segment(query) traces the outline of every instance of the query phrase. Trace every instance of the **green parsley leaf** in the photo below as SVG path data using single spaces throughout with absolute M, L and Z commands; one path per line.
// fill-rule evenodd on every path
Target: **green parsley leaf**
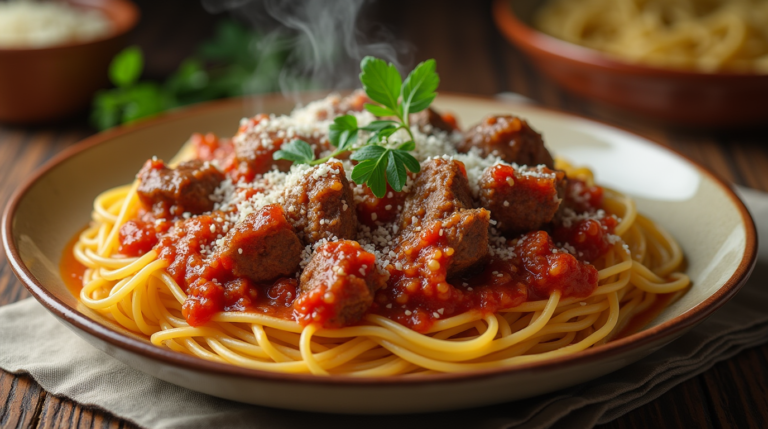
M 165 95 L 157 84 L 150 82 L 142 82 L 122 89 L 123 95 L 128 101 L 124 106 L 122 122 L 127 123 L 135 121 L 139 119 L 154 115 L 164 110 L 166 102 Z
M 361 128 L 362 130 L 374 132 L 378 132 L 385 129 L 392 128 L 396 128 L 400 125 L 398 122 L 391 120 L 379 120 L 377 121 L 373 121 L 367 126 Z
M 90 120 L 94 124 L 100 129 L 106 129 L 117 125 L 121 123 L 122 106 L 119 94 L 116 94 L 112 91 L 106 91 L 102 90 L 97 93 L 94 99 L 94 108 L 91 113 Z
M 371 145 L 365 146 L 353 153 L 350 157 L 352 160 L 362 161 L 370 159 L 377 159 L 381 157 L 386 153 L 387 149 L 383 147 L 378 145 L 373 144 Z
M 360 129 L 373 132 L 367 141 L 367 144 L 384 142 L 393 134 L 398 130 L 400 124 L 398 122 L 390 120 L 382 120 L 378 121 L 374 121 Z
M 351 175 L 351 179 L 358 184 L 364 184 L 368 179 L 371 175 L 376 167 L 377 159 L 375 159 L 368 159 L 359 163 L 354 167 Z
M 306 142 L 300 139 L 296 139 L 287 144 L 283 144 L 280 150 L 276 151 L 273 155 L 273 160 L 278 160 L 283 159 L 292 161 L 299 164 L 306 163 L 310 163 L 315 157 L 314 152 L 310 145 Z
M 400 128 L 395 126 L 393 127 L 389 127 L 381 130 L 372 134 L 368 139 L 367 143 L 377 143 L 384 142 L 393 134 Z
M 169 77 L 164 86 L 170 94 L 176 94 L 177 97 L 196 92 L 205 90 L 209 84 L 210 80 L 210 76 L 204 68 L 202 63 L 195 59 L 187 59 L 181 63 L 177 71 Z
M 361 162 L 355 166 L 352 172 L 352 179 L 355 183 L 368 185 L 374 195 L 378 198 L 382 198 L 386 192 L 386 179 L 387 157 L 382 155 L 381 157 L 368 159 Z M 386 149 L 383 154 L 387 153 Z
M 371 104 L 365 104 L 364 107 L 365 109 L 376 116 L 382 117 L 393 116 L 397 116 L 397 113 L 388 108 L 382 106 Z
M 387 175 L 387 180 L 391 186 L 395 191 L 400 192 L 405 184 L 407 179 L 405 165 L 400 161 L 397 158 L 394 150 L 388 150 L 388 163 L 386 171 Z
M 418 161 L 409 153 L 406 151 L 397 149 L 392 151 L 394 154 L 396 160 L 404 165 L 407 169 L 413 173 L 417 173 L 420 172 L 420 165 Z
M 376 144 L 364 147 L 352 155 L 350 158 L 361 161 L 353 169 L 351 177 L 354 182 L 360 184 L 367 184 L 373 193 L 378 198 L 382 198 L 386 192 L 386 173 L 388 161 L 387 155 L 389 150 Z
M 415 149 L 414 137 L 408 126 L 408 114 L 425 110 L 436 96 L 436 90 L 439 83 L 434 60 L 428 60 L 418 65 L 408 76 L 404 83 L 394 65 L 373 57 L 367 57 L 362 60 L 360 78 L 368 98 L 380 104 L 365 104 L 364 108 L 378 117 L 393 117 L 397 120 L 383 119 L 374 121 L 363 127 L 359 127 L 355 116 L 345 115 L 337 117 L 329 127 L 329 141 L 338 149 L 325 157 L 315 160 L 310 146 L 305 141 L 295 140 L 284 146 L 274 154 L 274 159 L 284 159 L 316 165 L 345 152 L 351 152 L 350 159 L 358 161 L 351 173 L 352 181 L 360 185 L 367 185 L 376 198 L 384 197 L 388 184 L 399 193 L 408 181 L 408 172 L 416 173 L 420 172 L 420 163 L 409 152 Z M 399 144 L 397 148 L 387 147 L 389 138 L 400 129 L 404 129 L 410 137 L 409 141 Z M 371 133 L 366 143 L 354 148 L 360 130 Z M 107 113 L 102 120 L 110 121 Z
M 329 139 L 331 144 L 341 150 L 347 149 L 351 147 L 356 143 L 358 134 L 357 120 L 355 116 L 349 115 L 344 115 L 335 118 L 333 123 L 329 127 Z
M 361 62 L 361 70 L 360 79 L 366 93 L 372 100 L 381 104 L 394 112 L 398 112 L 398 100 L 401 92 L 402 78 L 394 65 L 374 57 L 366 56 Z
M 430 59 L 419 64 L 407 77 L 402 87 L 403 107 L 403 114 L 405 118 L 410 113 L 417 113 L 427 108 L 437 95 L 436 90 L 440 81 L 438 74 L 436 72 L 436 63 L 434 59 Z
M 119 87 L 126 87 L 136 82 L 141 74 L 143 67 L 143 55 L 141 49 L 137 46 L 130 46 L 117 54 L 110 63 L 109 72 L 110 79 L 112 83 Z

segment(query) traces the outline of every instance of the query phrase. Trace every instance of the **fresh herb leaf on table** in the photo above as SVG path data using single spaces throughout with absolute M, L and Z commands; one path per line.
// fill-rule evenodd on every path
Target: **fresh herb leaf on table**
M 138 81 L 144 66 L 143 55 L 139 47 L 133 46 L 120 52 L 112 61 L 109 72 L 110 79 L 116 88 L 98 92 L 93 101 L 91 121 L 94 126 L 103 130 L 123 123 L 127 123 L 177 107 L 214 99 L 274 91 L 278 89 L 278 77 L 288 53 L 281 40 L 272 40 L 256 52 L 252 48 L 263 39 L 259 34 L 231 21 L 224 21 L 219 24 L 212 39 L 203 43 L 193 57 L 186 59 L 164 83 Z
M 345 115 L 337 117 L 329 127 L 329 141 L 337 149 L 325 158 L 315 159 L 311 146 L 303 140 L 296 139 L 282 146 L 273 156 L 274 160 L 283 159 L 313 165 L 320 164 L 345 152 L 352 152 L 351 159 L 359 162 L 353 169 L 351 176 L 355 183 L 367 185 L 376 197 L 381 198 L 385 195 L 387 182 L 397 192 L 401 191 L 407 180 L 407 170 L 416 173 L 420 171 L 420 164 L 409 152 L 415 150 L 415 140 L 410 128 L 409 115 L 426 109 L 434 99 L 439 82 L 435 60 L 431 59 L 421 63 L 404 80 L 393 64 L 369 56 L 362 59 L 360 79 L 366 94 L 375 104 L 365 104 L 365 109 L 376 116 L 397 118 L 377 120 L 363 127 L 359 127 L 355 116 Z M 394 148 L 389 147 L 389 137 L 401 129 L 406 131 L 410 139 Z M 367 131 L 371 136 L 361 145 L 357 145 L 359 131 Z

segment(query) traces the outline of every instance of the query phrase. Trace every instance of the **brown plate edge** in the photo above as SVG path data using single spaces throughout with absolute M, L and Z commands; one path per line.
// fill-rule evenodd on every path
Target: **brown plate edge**
M 414 385 L 466 381 L 494 377 L 506 372 L 545 372 L 559 365 L 574 365 L 596 358 L 604 358 L 624 352 L 675 334 L 699 323 L 732 298 L 746 282 L 756 263 L 757 249 L 757 234 L 753 219 L 741 200 L 723 180 L 683 154 L 630 131 L 592 119 L 554 109 L 531 106 L 526 107 L 587 120 L 624 131 L 656 145 L 683 158 L 720 186 L 731 199 L 740 212 L 745 229 L 747 242 L 742 260 L 732 276 L 711 296 L 685 313 L 659 325 L 612 342 L 571 355 L 514 366 L 458 373 L 434 374 L 426 376 L 402 377 L 373 377 L 357 378 L 338 376 L 320 377 L 309 374 L 284 374 L 245 368 L 208 361 L 168 350 L 131 338 L 93 320 L 50 295 L 24 265 L 16 245 L 12 241 L 12 219 L 18 205 L 28 188 L 60 163 L 77 154 L 112 138 L 220 108 L 231 103 L 243 103 L 242 97 L 206 103 L 168 113 L 132 126 L 124 126 L 94 135 L 63 151 L 44 164 L 13 193 L 4 212 L 2 222 L 2 235 L 3 245 L 12 269 L 34 297 L 47 309 L 58 317 L 87 333 L 117 347 L 169 364 L 217 374 L 303 384 L 307 383 L 323 385 Z M 449 96 L 478 101 L 504 102 L 493 98 L 444 93 Z M 266 101 L 285 98 L 278 93 L 259 97 Z

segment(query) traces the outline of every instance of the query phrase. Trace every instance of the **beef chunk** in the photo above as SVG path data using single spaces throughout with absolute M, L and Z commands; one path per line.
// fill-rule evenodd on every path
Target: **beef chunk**
M 436 222 L 440 222 L 447 245 L 453 249 L 454 253 L 448 267 L 448 276 L 454 275 L 485 259 L 487 252 L 490 215 L 486 209 L 474 209 L 469 185 L 462 162 L 437 158 L 426 163 L 412 186 L 412 190 L 406 199 L 403 213 L 401 217 L 402 238 L 420 230 L 432 228 Z
M 278 205 L 267 205 L 256 212 L 248 214 L 242 221 L 237 223 L 227 234 L 218 255 L 224 268 L 232 271 L 235 276 L 248 278 L 258 283 L 272 280 L 279 277 L 292 276 L 299 268 L 303 246 L 285 217 L 282 207 Z
M 410 123 L 413 125 L 417 125 L 421 131 L 427 134 L 431 134 L 436 131 L 451 132 L 455 130 L 454 126 L 449 123 L 437 112 L 431 108 L 428 108 L 420 112 L 410 115 Z
M 402 228 L 407 228 L 411 226 L 414 218 L 421 222 L 428 222 L 445 218 L 457 210 L 473 208 L 471 193 L 464 164 L 458 161 L 436 158 L 425 163 L 412 186 L 409 194 L 405 201 L 400 223 Z
M 499 164 L 486 169 L 481 178 L 479 197 L 482 205 L 491 211 L 491 216 L 499 223 L 495 226 L 500 232 L 517 234 L 540 229 L 544 225 L 552 220 L 559 207 L 565 192 L 565 173 L 559 170 L 555 171 L 545 167 L 516 169 L 511 166 Z
M 522 165 L 534 166 L 543 164 L 549 168 L 554 168 L 554 162 L 551 155 L 544 145 L 541 135 L 530 127 L 526 121 L 510 115 L 490 116 L 486 118 L 479 124 L 467 131 L 463 140 L 458 146 L 458 151 L 467 152 L 473 148 L 477 148 L 485 155 L 492 154 L 498 156 L 507 162 Z
M 488 233 L 490 218 L 489 210 L 482 209 L 461 210 L 454 213 L 442 221 L 443 234 L 446 238 L 447 245 L 454 250 L 452 257 L 448 266 L 447 276 L 451 277 L 461 273 L 484 259 L 488 252 Z
M 324 238 L 354 239 L 357 231 L 357 222 L 353 194 L 348 182 L 343 166 L 340 162 L 329 162 L 317 166 L 306 172 L 298 185 L 287 190 L 284 198 L 287 218 L 299 233 L 306 244 L 314 243 Z
M 264 114 L 260 114 L 243 122 L 236 135 L 232 139 L 234 146 L 237 161 L 247 164 L 255 174 L 263 174 L 275 168 L 281 171 L 289 171 L 292 162 L 285 160 L 274 160 L 272 155 L 284 145 L 298 138 L 308 143 L 314 148 L 316 156 L 324 150 L 332 148 L 326 137 L 311 135 L 300 135 L 289 129 L 283 129 L 275 123 L 276 119 Z
M 358 322 L 372 304 L 375 292 L 385 284 L 386 275 L 379 272 L 375 264 L 375 255 L 364 250 L 356 241 L 343 240 L 324 244 L 318 247 L 301 275 L 299 295 L 293 306 L 299 314 L 301 323 L 318 322 L 326 328 L 338 328 L 351 325 Z
M 187 161 L 180 164 L 174 169 L 167 168 L 161 160 L 149 160 L 138 174 L 140 182 L 137 192 L 140 200 L 147 206 L 152 207 L 156 214 L 163 216 L 172 215 L 179 216 L 185 212 L 199 214 L 213 209 L 214 203 L 209 197 L 224 179 L 224 174 L 209 163 L 198 160 Z
M 334 113 L 338 115 L 343 115 L 352 112 L 360 112 L 364 111 L 364 105 L 371 102 L 370 98 L 366 94 L 363 90 L 359 89 L 354 91 L 349 95 L 341 99 L 339 103 L 334 106 Z

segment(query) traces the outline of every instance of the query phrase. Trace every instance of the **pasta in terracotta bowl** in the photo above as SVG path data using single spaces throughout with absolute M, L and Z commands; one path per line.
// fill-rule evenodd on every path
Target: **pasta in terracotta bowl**
M 764 24 L 768 18 L 768 2 L 760 0 L 718 1 L 656 1 L 638 2 L 631 0 L 613 1 L 591 0 L 496 0 L 493 5 L 495 22 L 504 35 L 531 58 L 542 71 L 565 88 L 577 94 L 667 123 L 690 126 L 719 127 L 754 125 L 768 121 L 768 113 L 761 105 L 761 100 L 768 96 L 768 33 Z
M 180 386 L 242 402 L 300 410 L 347 413 L 405 413 L 473 407 L 534 396 L 595 378 L 636 361 L 685 333 L 733 296 L 746 280 L 755 262 L 756 238 L 751 217 L 730 188 L 698 165 L 645 139 L 596 122 L 548 110 L 485 99 L 441 94 L 434 102 L 430 91 L 402 98 L 413 102 L 388 106 L 369 84 L 366 94 L 320 96 L 301 107 L 279 96 L 217 102 L 181 111 L 145 123 L 92 137 L 49 163 L 14 196 L 4 215 L 3 240 L 13 268 L 35 297 L 66 325 L 93 345 L 140 370 Z M 425 89 L 431 63 L 427 62 L 403 82 L 404 92 Z

